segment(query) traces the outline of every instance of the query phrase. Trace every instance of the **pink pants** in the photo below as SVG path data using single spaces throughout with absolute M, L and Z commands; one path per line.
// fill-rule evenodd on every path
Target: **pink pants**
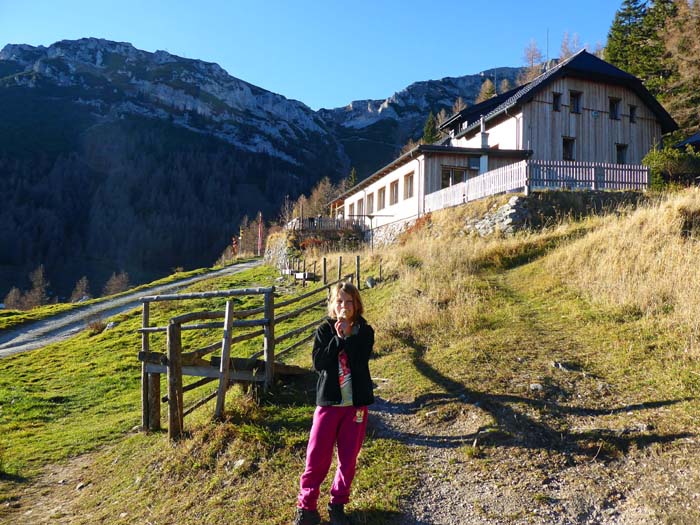
M 331 489 L 330 504 L 344 504 L 349 501 L 350 489 L 355 474 L 357 458 L 365 435 L 368 412 L 367 407 L 350 407 L 329 406 L 316 408 L 307 449 L 306 468 L 300 479 L 300 489 L 297 507 L 309 510 L 316 510 L 319 496 L 319 489 L 331 466 L 334 444 L 337 444 L 338 465 Z

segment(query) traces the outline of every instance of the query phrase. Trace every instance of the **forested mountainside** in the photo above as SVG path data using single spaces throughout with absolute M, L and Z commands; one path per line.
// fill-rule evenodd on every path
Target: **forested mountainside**
M 350 167 L 341 147 L 322 119 L 302 103 L 288 99 L 231 77 L 215 64 L 179 58 L 163 52 L 147 53 L 126 44 L 93 39 L 57 43 L 47 48 L 7 45 L 0 53 L 0 173 L 0 296 L 12 286 L 25 286 L 28 272 L 43 263 L 54 291 L 65 296 L 79 277 L 86 274 L 97 291 L 113 271 L 125 270 L 137 282 L 166 272 L 175 266 L 189 267 L 212 264 L 236 231 L 241 217 L 262 211 L 265 217 L 276 214 L 284 197 L 308 190 L 321 176 L 341 177 Z
M 56 43 L 48 47 L 9 44 L 0 51 L 0 178 L 0 298 L 13 286 L 27 287 L 29 271 L 43 263 L 55 294 L 66 296 L 80 276 L 87 275 L 96 292 L 114 271 L 127 271 L 135 283 L 156 277 L 176 266 L 189 267 L 212 264 L 230 240 L 242 218 L 260 212 L 273 219 L 286 195 L 295 198 L 325 176 L 338 181 L 355 165 L 361 178 L 392 160 L 408 139 L 419 137 L 428 113 L 450 108 L 458 96 L 470 104 L 476 96 L 484 77 L 477 75 L 416 83 L 382 101 L 354 102 L 343 108 L 315 112 L 302 103 L 275 94 L 231 76 L 216 64 L 178 57 L 163 51 L 152 53 L 135 49 L 131 44 L 90 38 Z M 518 69 L 500 68 L 484 74 L 513 81 Z

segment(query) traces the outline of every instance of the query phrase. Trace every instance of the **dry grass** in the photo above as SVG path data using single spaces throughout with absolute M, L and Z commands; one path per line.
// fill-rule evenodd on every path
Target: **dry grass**
M 700 256 L 700 191 L 692 189 L 679 194 L 675 194 L 623 215 L 609 216 L 602 227 L 568 246 L 561 249 L 549 259 L 548 267 L 564 280 L 574 285 L 590 299 L 627 315 L 663 318 L 685 338 L 687 355 L 696 359 L 700 356 Z

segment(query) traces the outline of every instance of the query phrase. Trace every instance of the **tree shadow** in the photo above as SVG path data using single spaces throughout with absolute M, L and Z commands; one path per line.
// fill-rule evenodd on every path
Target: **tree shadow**
M 402 343 L 413 350 L 412 363 L 421 374 L 447 392 L 424 394 L 411 403 L 390 403 L 380 400 L 387 411 L 403 414 L 414 414 L 421 410 L 451 402 L 470 404 L 477 406 L 491 415 L 495 421 L 494 425 L 483 427 L 473 433 L 455 436 L 435 435 L 405 432 L 395 436 L 400 440 L 419 445 L 438 448 L 457 447 L 477 442 L 482 446 L 506 446 L 542 449 L 603 459 L 612 459 L 627 452 L 632 446 L 642 449 L 656 443 L 666 443 L 696 435 L 689 432 L 670 434 L 642 433 L 632 430 L 615 431 L 607 429 L 594 429 L 583 431 L 571 431 L 565 428 L 556 428 L 544 422 L 535 420 L 525 412 L 511 405 L 522 404 L 546 410 L 548 415 L 560 420 L 566 415 L 583 416 L 601 416 L 663 407 L 694 399 L 693 397 L 667 400 L 660 400 L 611 408 L 594 408 L 565 406 L 550 400 L 535 399 L 509 394 L 493 394 L 472 390 L 443 374 L 428 364 L 424 359 L 427 348 L 416 341 L 413 337 L 403 334 L 398 336 Z

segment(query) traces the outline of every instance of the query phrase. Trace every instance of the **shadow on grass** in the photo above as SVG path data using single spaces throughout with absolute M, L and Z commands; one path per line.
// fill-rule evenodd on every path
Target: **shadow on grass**
M 14 483 L 25 483 L 29 481 L 29 478 L 16 474 L 8 473 L 0 471 L 0 481 L 6 481 Z
M 413 414 L 428 407 L 450 402 L 472 404 L 489 413 L 495 421 L 494 425 L 482 428 L 473 433 L 455 436 L 438 436 L 414 433 L 403 433 L 393 436 L 404 442 L 437 448 L 458 447 L 478 441 L 481 446 L 507 446 L 549 450 L 570 454 L 578 454 L 603 459 L 612 459 L 627 452 L 631 447 L 644 448 L 656 443 L 666 443 L 696 435 L 688 432 L 669 434 L 642 433 L 638 430 L 615 431 L 607 429 L 595 429 L 581 432 L 571 431 L 566 428 L 556 428 L 546 423 L 534 420 L 523 411 L 511 405 L 524 404 L 548 411 L 546 415 L 561 418 L 567 415 L 582 416 L 600 416 L 670 406 L 693 398 L 654 401 L 606 409 L 564 406 L 554 402 L 513 395 L 493 394 L 468 389 L 463 384 L 451 379 L 430 366 L 423 358 L 427 349 L 408 335 L 399 338 L 405 345 L 413 350 L 412 363 L 419 372 L 447 393 L 422 395 L 410 404 L 393 404 L 381 401 L 387 411 L 409 414 Z
M 404 516 L 400 512 L 372 509 L 359 511 L 353 511 L 351 515 L 354 523 L 360 525 L 394 525 L 400 523 Z M 329 522 L 321 522 L 325 524 Z

